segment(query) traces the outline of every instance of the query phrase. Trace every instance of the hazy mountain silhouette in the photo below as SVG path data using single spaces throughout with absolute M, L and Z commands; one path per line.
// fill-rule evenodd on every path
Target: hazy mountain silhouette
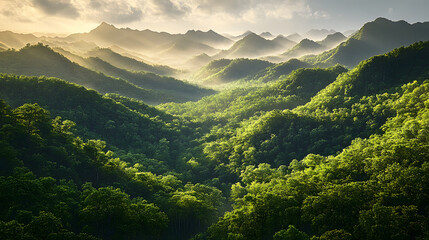
M 116 45 L 127 49 L 141 51 L 148 51 L 153 48 L 170 42 L 180 36 L 162 32 L 161 33 L 148 30 L 134 30 L 127 28 L 123 28 L 119 29 L 112 25 L 103 22 L 96 28 L 87 33 L 72 34 L 64 39 L 69 40 L 81 40 L 92 41 L 103 47 L 107 47 L 112 45 Z
M 385 53 L 397 47 L 406 46 L 419 41 L 429 40 L 429 22 L 410 24 L 404 21 L 400 21 L 394 22 L 384 18 L 378 18 L 374 21 L 366 23 L 363 27 L 346 41 L 335 48 L 316 57 L 307 59 L 311 62 L 317 63 L 320 65 L 330 65 L 338 63 L 351 67 L 355 66 L 359 62 L 372 56 Z
M 204 53 L 193 57 L 187 61 L 186 62 L 183 66 L 191 69 L 197 69 L 207 64 L 213 60 L 213 58 Z
M 141 72 L 132 72 L 119 68 L 115 67 L 107 62 L 95 57 L 84 58 L 61 49 L 56 49 L 54 50 L 62 54 L 71 60 L 86 68 L 99 72 L 112 77 L 124 79 L 137 86 L 146 89 L 156 90 L 168 93 L 171 97 L 173 99 L 184 101 L 194 101 L 206 96 L 215 93 L 212 90 L 204 89 L 198 87 L 170 77 L 163 77 L 153 73 Z
M 285 46 L 293 42 L 285 38 L 279 37 L 273 40 L 268 40 L 254 33 L 250 33 L 242 39 L 236 42 L 230 49 L 221 52 L 214 58 L 252 58 L 269 55 L 274 53 L 283 51 L 289 47 Z
M 329 49 L 336 46 L 340 43 L 346 40 L 347 39 L 342 33 L 338 32 L 331 34 L 327 36 L 326 37 L 326 38 L 321 41 L 318 41 L 318 43 L 324 46 L 328 49 Z
M 294 47 L 278 56 L 274 56 L 265 58 L 264 59 L 275 62 L 280 62 L 285 61 L 292 58 L 298 58 L 305 55 L 319 53 L 327 49 L 326 48 L 326 47 L 321 44 L 318 43 L 309 39 L 304 39 L 294 46 Z
M 93 89 L 101 93 L 117 93 L 121 95 L 142 100 L 152 104 L 174 101 L 168 94 L 156 91 L 143 89 L 127 81 L 120 79 L 112 78 L 100 73 L 97 73 L 72 62 L 61 54 L 55 52 L 50 48 L 39 44 L 23 48 L 19 51 L 10 51 L 0 52 L 0 72 L 20 75 L 37 76 L 42 76 L 55 77 Z
M 163 50 L 158 53 L 157 56 L 162 56 L 166 58 L 173 56 L 177 58 L 178 55 L 188 57 L 205 53 L 210 55 L 219 52 L 219 50 L 200 42 L 195 41 L 191 39 L 187 36 L 183 36 L 162 47 Z M 182 60 L 183 62 L 183 57 Z
M 0 50 L 7 50 L 9 47 L 3 43 L 1 41 L 0 43 Z
M 287 36 L 286 37 L 286 38 L 295 42 L 299 42 L 305 38 L 297 33 L 293 33 L 295 34 L 291 34 Z
M 176 74 L 177 70 L 171 68 L 171 67 L 159 65 L 150 65 L 132 58 L 126 57 L 115 52 L 110 49 L 106 48 L 97 48 L 90 51 L 85 54 L 86 57 L 97 57 L 111 64 L 116 67 L 131 71 L 142 71 L 155 73 L 161 75 L 167 75 L 171 76 Z
M 36 43 L 40 40 L 38 38 L 32 34 L 22 34 L 16 33 L 9 31 L 3 31 L 1 32 L 0 33 L 0 42 L 1 42 L 11 48 L 19 49 L 23 47 L 28 43 Z
M 259 35 L 262 37 L 266 39 L 271 39 L 275 37 L 274 35 L 273 35 L 269 32 L 263 32 Z
M 322 29 L 312 29 L 310 30 L 304 34 L 303 35 L 304 37 L 312 40 L 315 41 L 321 40 L 327 37 L 328 35 L 336 33 L 336 31 L 331 29 L 332 30 Z
M 193 30 L 188 30 L 184 35 L 187 39 L 207 45 L 215 48 L 227 46 L 231 46 L 234 42 L 232 40 L 221 35 L 217 33 L 212 30 L 205 32 L 198 30 L 197 31 Z

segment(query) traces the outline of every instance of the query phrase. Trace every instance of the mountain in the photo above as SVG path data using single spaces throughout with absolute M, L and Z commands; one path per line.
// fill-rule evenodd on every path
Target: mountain
M 11 48 L 19 49 L 23 47 L 28 43 L 33 44 L 38 42 L 40 38 L 38 38 L 32 34 L 22 34 L 16 33 L 9 31 L 1 31 L 0 34 L 0 42 L 1 42 Z
M 215 54 L 220 51 L 212 47 L 203 43 L 195 41 L 190 37 L 185 35 L 160 48 L 162 50 L 156 55 L 167 59 L 170 58 L 174 58 L 178 60 L 183 62 L 183 57 L 187 57 L 201 54 L 205 53 L 211 55 Z
M 184 66 L 188 68 L 197 70 L 198 69 L 207 64 L 213 60 L 212 57 L 208 56 L 208 55 L 204 53 L 199 55 L 198 55 L 191 58 L 192 59 L 187 60 Z
M 333 30 L 321 29 L 312 29 L 307 32 L 303 34 L 303 36 L 314 41 L 318 41 L 323 39 L 327 37 L 328 35 L 336 33 L 337 32 Z
M 134 30 L 127 28 L 123 28 L 119 29 L 112 25 L 104 22 L 99 25 L 99 26 L 87 33 L 72 34 L 65 38 L 65 40 L 71 41 L 83 40 L 93 42 L 102 47 L 108 47 L 112 45 L 116 45 L 123 48 L 136 51 L 141 51 L 145 52 L 149 51 L 155 47 L 161 45 L 166 44 L 178 37 L 178 36 L 163 32 L 162 33 L 156 32 L 149 30 Z
M 151 104 L 156 104 L 174 100 L 168 94 L 141 88 L 122 79 L 112 78 L 100 73 L 97 73 L 72 62 L 63 56 L 55 52 L 48 47 L 39 44 L 22 48 L 20 51 L 10 51 L 0 52 L 0 72 L 20 75 L 57 77 L 73 83 L 75 83 L 97 91 L 101 93 L 117 93 L 121 95 L 146 101 Z
M 116 67 L 131 71 L 138 71 L 136 72 L 142 71 L 155 73 L 161 75 L 167 75 L 171 76 L 177 74 L 177 70 L 171 68 L 171 67 L 160 65 L 150 65 L 132 58 L 126 57 L 115 52 L 110 49 L 106 48 L 96 48 L 84 54 L 87 57 L 97 57 L 111 64 Z
M 227 46 L 230 46 L 233 42 L 233 41 L 217 33 L 212 30 L 205 32 L 198 30 L 197 31 L 193 30 L 188 30 L 184 35 L 186 38 L 191 40 L 195 42 L 197 42 L 216 48 Z
M 288 49 L 291 48 L 297 44 L 296 42 L 292 41 L 285 37 L 281 35 L 280 35 L 271 40 L 273 41 L 272 42 L 279 46 L 280 46 L 284 49 Z
M 198 100 L 203 97 L 214 93 L 213 90 L 204 89 L 170 77 L 165 77 L 157 75 L 153 73 L 143 72 L 132 72 L 119 68 L 113 66 L 97 57 L 84 58 L 63 50 L 61 49 L 56 49 L 54 50 L 62 54 L 72 61 L 75 62 L 84 67 L 104 74 L 111 77 L 123 79 L 141 88 L 155 90 L 169 95 L 171 99 L 175 99 L 183 101 L 193 101 Z
M 201 84 L 209 86 L 214 86 L 220 84 L 227 83 L 248 77 L 272 65 L 272 64 L 266 61 L 259 60 L 253 59 L 236 59 L 232 60 L 226 59 L 219 59 L 221 60 L 216 60 L 203 67 L 191 77 L 191 81 L 192 80 Z
M 346 41 L 337 47 L 318 56 L 309 59 L 310 62 L 322 65 L 331 65 L 337 63 L 352 67 L 359 63 L 361 61 L 375 55 L 385 53 L 397 47 L 406 46 L 419 41 L 429 40 L 429 22 L 410 24 L 404 21 L 400 21 L 394 22 L 384 18 L 378 18 L 374 21 L 366 23 L 363 27 Z
M 324 46 L 328 49 L 330 49 L 336 46 L 340 43 L 346 40 L 347 39 L 342 33 L 338 32 L 331 34 L 327 36 L 326 37 L 326 38 L 321 41 L 317 42 L 320 44 Z
M 348 30 L 344 32 L 343 31 L 343 35 L 347 36 L 345 37 L 349 37 L 358 31 L 356 30 Z
M 272 39 L 276 36 L 272 35 L 270 32 L 263 32 L 260 34 L 258 35 L 266 39 Z
M 224 50 L 215 56 L 215 58 L 252 58 L 269 55 L 280 51 L 284 51 L 286 46 L 289 42 L 288 40 L 281 37 L 276 38 L 275 41 L 268 40 L 254 33 L 250 33 L 242 39 L 238 41 L 228 50 Z
M 275 81 L 277 80 L 285 77 L 295 70 L 302 68 L 310 68 L 313 66 L 297 59 L 290 59 L 288 61 L 276 64 L 265 69 L 252 76 L 252 79 L 264 82 Z
M 0 42 L 0 50 L 5 50 L 9 49 L 9 47 L 3 43 Z
M 305 38 L 297 33 L 293 33 L 295 34 L 291 34 L 287 36 L 286 37 L 286 38 L 295 42 L 299 42 Z
M 311 40 L 307 39 L 303 39 L 296 45 L 292 48 L 278 56 L 269 57 L 265 58 L 264 59 L 275 62 L 280 62 L 293 58 L 298 58 L 304 56 L 304 55 L 315 54 L 319 53 L 325 50 L 326 50 L 326 46 L 323 45 Z

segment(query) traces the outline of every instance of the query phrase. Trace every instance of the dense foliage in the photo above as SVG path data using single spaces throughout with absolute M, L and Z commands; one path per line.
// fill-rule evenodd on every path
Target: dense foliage
M 54 78 L 0 74 L 0 116 L 0 238 L 5 239 L 237 239 L 304 239 L 309 240 L 356 239 L 429 239 L 429 233 L 429 65 L 429 42 L 420 42 L 364 61 L 350 71 L 339 65 L 327 68 L 302 68 L 291 72 L 293 68 L 307 65 L 296 60 L 284 64 L 264 66 L 257 74 L 261 86 L 225 90 L 196 102 L 164 104 L 154 108 L 141 101 L 116 94 L 101 95 L 97 92 Z M 238 67 L 253 60 L 223 60 L 210 63 L 203 74 L 209 77 L 231 67 Z M 258 65 L 265 62 L 253 61 Z

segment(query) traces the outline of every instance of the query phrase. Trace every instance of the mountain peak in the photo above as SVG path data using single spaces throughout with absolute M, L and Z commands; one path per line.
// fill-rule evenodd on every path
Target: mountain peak
M 116 30 L 116 27 L 113 25 L 107 23 L 103 21 L 100 25 L 91 31 L 92 32 L 102 32 L 100 31 L 104 32 L 105 31 Z

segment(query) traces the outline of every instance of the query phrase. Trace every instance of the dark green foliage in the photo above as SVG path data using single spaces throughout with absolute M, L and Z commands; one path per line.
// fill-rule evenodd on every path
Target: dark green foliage
M 0 99 L 0 239 L 150 239 L 271 239 L 338 240 L 406 239 L 419 240 L 429 238 L 429 117 L 428 42 L 420 42 L 364 61 L 351 71 L 341 67 L 298 69 L 284 77 L 267 83 L 262 82 L 290 70 L 287 63 L 267 70 L 258 87 L 240 88 L 224 91 L 196 102 L 160 105 L 157 109 L 137 100 L 114 94 L 101 95 L 58 79 L 0 74 L 0 94 L 12 107 Z M 211 63 L 211 69 L 223 69 L 234 61 L 226 60 Z

